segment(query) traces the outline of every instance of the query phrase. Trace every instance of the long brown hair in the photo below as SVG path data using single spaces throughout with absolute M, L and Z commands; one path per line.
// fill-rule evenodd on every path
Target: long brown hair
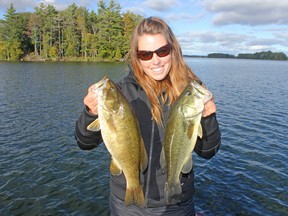
M 139 83 L 146 93 L 151 105 L 152 110 L 151 111 L 154 119 L 158 125 L 162 125 L 162 111 L 160 99 L 164 103 L 172 104 L 190 81 L 193 79 L 198 81 L 199 79 L 184 61 L 181 49 L 179 44 L 171 29 L 166 22 L 159 18 L 155 17 L 148 17 L 150 18 L 143 19 L 135 29 L 132 36 L 130 55 L 133 69 L 136 78 Z M 138 38 L 144 34 L 153 34 L 151 35 L 159 34 L 163 35 L 166 39 L 168 44 L 172 45 L 171 52 L 172 62 L 170 71 L 168 75 L 165 79 L 161 81 L 157 81 L 145 74 L 142 68 L 140 61 L 137 56 L 138 42 Z

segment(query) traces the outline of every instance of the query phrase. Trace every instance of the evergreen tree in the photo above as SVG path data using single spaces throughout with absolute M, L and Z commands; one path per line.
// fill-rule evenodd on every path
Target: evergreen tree
M 5 20 L 0 21 L 0 59 L 17 60 L 24 54 L 28 54 L 33 59 L 67 59 L 104 60 L 120 60 L 127 55 L 130 48 L 130 37 L 134 28 L 142 17 L 130 12 L 121 15 L 121 6 L 112 0 L 106 5 L 104 0 L 99 0 L 97 14 L 93 10 L 90 12 L 84 7 L 79 7 L 74 3 L 62 11 L 57 11 L 53 5 L 47 5 L 42 2 L 36 7 L 34 13 L 17 13 L 12 3 L 5 15 Z
M 98 4 L 98 18 L 97 29 L 99 30 L 97 34 L 98 38 L 98 56 L 103 59 L 107 59 L 111 60 L 115 58 L 116 54 L 116 50 L 117 48 L 121 49 L 123 42 L 123 33 L 122 20 L 120 12 L 120 6 L 113 0 L 111 0 L 108 7 L 103 0 L 100 0 Z
M 65 49 L 64 56 L 69 58 L 73 57 L 73 58 L 77 57 L 80 52 L 80 36 L 78 30 L 77 32 L 76 23 L 76 11 L 78 7 L 74 2 L 73 4 L 69 6 L 66 10 L 63 11 L 64 23 L 63 22 L 64 27 L 63 32 L 63 40 L 62 44 L 64 51 Z
M 96 59 L 96 58 L 98 54 L 98 46 L 97 48 L 98 40 L 98 33 L 99 31 L 97 23 L 98 23 L 98 15 L 92 10 L 90 14 L 88 16 L 87 26 L 89 33 L 89 40 L 87 36 L 86 39 L 89 41 L 86 43 L 89 43 L 89 55 L 92 59 Z
M 58 55 L 59 58 L 63 58 L 64 56 L 64 52 L 63 39 L 64 23 L 64 19 L 63 12 L 61 11 L 56 14 L 56 15 L 53 19 L 53 27 L 55 34 L 55 40 L 52 47 L 54 47 L 53 49 L 54 53 L 56 48 Z
M 33 13 L 30 17 L 27 27 L 27 32 L 28 38 L 29 36 L 34 47 L 34 53 L 37 57 L 39 55 L 38 50 L 39 45 L 40 47 L 40 17 L 35 13 Z
M 5 44 L 6 44 L 5 48 L 6 49 L 2 51 L 5 55 L 7 60 L 16 60 L 20 59 L 23 53 L 23 51 L 21 48 L 21 43 L 24 30 L 24 26 L 21 26 L 22 23 L 19 14 L 18 15 L 12 3 L 9 8 L 7 10 L 5 16 L 4 14 L 5 19 L 4 24 L 2 31 L 3 36 Z
M 88 54 L 90 34 L 88 32 L 88 24 L 87 26 L 88 21 L 88 17 L 89 13 L 87 9 L 83 7 L 79 7 L 76 12 L 76 28 L 79 33 L 80 37 L 80 51 L 83 57 L 87 60 Z
M 124 13 L 122 18 L 123 24 L 123 29 L 124 33 L 123 37 L 124 37 L 122 50 L 125 59 L 129 58 L 129 54 L 131 39 L 131 37 L 135 28 L 138 24 L 143 18 L 142 16 L 138 15 L 135 14 L 129 11 L 125 13 Z

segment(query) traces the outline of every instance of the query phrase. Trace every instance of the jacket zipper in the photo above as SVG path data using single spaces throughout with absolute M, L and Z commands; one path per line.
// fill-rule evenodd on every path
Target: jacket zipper
M 153 149 L 154 141 L 154 137 L 155 123 L 152 117 L 152 128 L 151 135 L 150 146 L 149 155 L 147 175 L 147 180 L 145 194 L 145 205 L 147 208 L 148 204 L 148 201 L 149 189 L 151 174 L 151 165 Z

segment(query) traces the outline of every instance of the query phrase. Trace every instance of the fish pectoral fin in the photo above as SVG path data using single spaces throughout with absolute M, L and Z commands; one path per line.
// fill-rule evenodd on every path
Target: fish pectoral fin
M 100 123 L 98 118 L 95 120 L 87 126 L 87 130 L 92 131 L 100 131 Z
M 148 165 L 148 159 L 144 144 L 143 140 L 141 140 L 141 153 L 140 168 L 141 172 L 143 172 L 147 169 Z
M 187 135 L 190 140 L 193 135 L 195 125 L 193 121 L 190 121 L 188 124 L 187 131 Z
M 198 134 L 197 134 L 201 139 L 203 135 L 203 130 L 201 124 L 199 124 L 198 130 Z
M 162 172 L 163 173 L 165 173 L 167 168 L 167 165 L 165 157 L 164 147 L 163 146 L 161 151 L 160 158 L 160 164 Z
M 192 154 L 188 159 L 186 163 L 184 165 L 182 169 L 182 173 L 186 174 L 190 172 L 192 168 L 193 165 L 192 160 Z
M 112 158 L 110 166 L 110 173 L 113 175 L 117 176 L 121 175 L 122 171 L 122 169 L 118 162 L 116 160 Z

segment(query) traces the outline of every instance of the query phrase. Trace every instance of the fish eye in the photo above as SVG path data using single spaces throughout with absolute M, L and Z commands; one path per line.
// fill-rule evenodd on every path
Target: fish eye
M 116 87 L 112 86 L 111 85 L 110 90 L 114 90 L 113 91 L 116 89 L 114 88 Z
M 191 91 L 187 91 L 186 94 L 188 96 L 190 96 L 192 94 Z

